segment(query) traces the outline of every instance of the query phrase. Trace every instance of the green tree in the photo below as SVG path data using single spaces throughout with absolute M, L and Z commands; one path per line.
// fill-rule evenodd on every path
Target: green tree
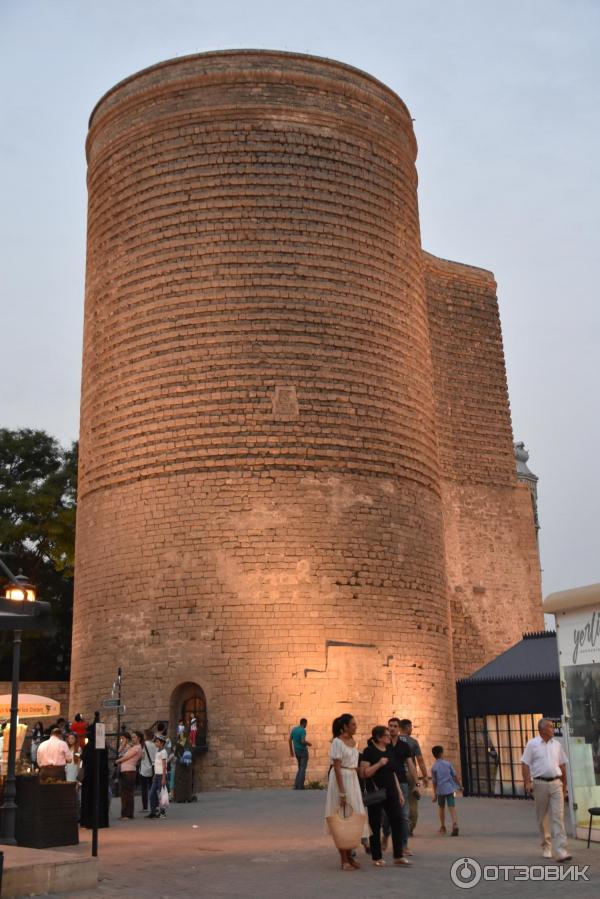
M 53 437 L 43 431 L 27 429 L 16 430 L 0 429 L 0 550 L 13 573 L 21 571 L 36 584 L 39 598 L 51 602 L 56 631 L 52 637 L 23 634 L 21 674 L 23 679 L 69 679 L 72 616 L 77 467 L 77 443 L 64 450 Z M 0 634 L 0 679 L 10 679 L 12 659 L 12 634 Z

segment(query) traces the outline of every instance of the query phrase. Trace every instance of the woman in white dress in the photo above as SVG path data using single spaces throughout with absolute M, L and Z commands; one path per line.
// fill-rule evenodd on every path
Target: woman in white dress
M 332 727 L 333 738 L 331 743 L 330 754 L 331 767 L 329 775 L 325 814 L 326 818 L 335 814 L 339 809 L 350 805 L 355 813 L 365 814 L 365 810 L 358 775 L 359 752 L 354 739 L 357 727 L 354 717 L 349 714 L 344 714 L 334 720 Z M 342 870 L 352 870 L 362 867 L 351 855 L 351 850 L 339 850 Z M 366 820 L 362 837 L 369 837 L 370 831 Z

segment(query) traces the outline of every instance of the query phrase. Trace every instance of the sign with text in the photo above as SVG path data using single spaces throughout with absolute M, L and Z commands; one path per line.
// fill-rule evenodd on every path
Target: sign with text
M 556 613 L 557 635 L 560 663 L 562 668 L 570 666 L 596 664 L 600 663 L 600 607 L 596 606 L 581 609 Z
M 99 750 L 106 748 L 106 736 L 105 725 L 102 723 L 95 723 L 95 748 Z

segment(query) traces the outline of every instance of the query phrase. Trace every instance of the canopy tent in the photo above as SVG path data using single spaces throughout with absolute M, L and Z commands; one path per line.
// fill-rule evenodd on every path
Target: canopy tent
M 60 703 L 50 698 L 32 694 L 26 694 L 20 693 L 18 697 L 18 712 L 19 718 L 35 718 L 54 717 L 60 715 Z M 0 695 L 0 717 L 5 718 L 10 718 L 11 700 L 11 694 Z

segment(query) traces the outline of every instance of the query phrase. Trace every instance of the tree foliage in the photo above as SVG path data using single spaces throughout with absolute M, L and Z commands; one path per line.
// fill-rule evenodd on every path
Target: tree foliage
M 0 549 L 6 562 L 14 573 L 21 571 L 36 585 L 39 598 L 51 603 L 56 629 L 54 637 L 23 634 L 22 663 L 22 679 L 67 679 L 69 674 L 72 612 L 77 469 L 77 443 L 66 449 L 44 431 L 27 429 L 16 430 L 0 429 Z M 0 638 L 0 679 L 11 679 L 12 634 L 2 634 Z

